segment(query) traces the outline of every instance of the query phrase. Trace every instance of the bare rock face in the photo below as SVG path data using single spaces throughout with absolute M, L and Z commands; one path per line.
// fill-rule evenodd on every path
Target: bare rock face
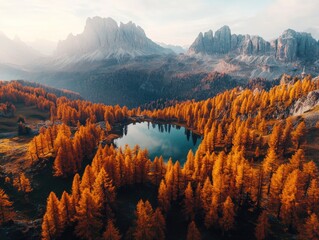
M 318 44 L 316 40 L 308 33 L 300 33 L 290 29 L 287 29 L 276 41 L 276 55 L 277 59 L 287 62 L 294 61 L 298 58 L 303 58 L 312 59 L 318 56 Z
M 147 37 L 143 29 L 131 22 L 126 24 L 120 23 L 120 26 L 111 18 L 93 17 L 95 18 L 88 18 L 83 33 L 75 36 L 71 34 L 67 37 L 67 39 L 58 43 L 56 54 L 57 57 L 70 57 L 75 59 L 98 60 L 102 60 L 111 57 L 131 56 L 132 57 L 145 55 L 160 54 L 172 53 L 170 49 L 163 48 L 155 43 Z
M 232 38 L 230 29 L 228 26 L 224 26 L 215 32 L 215 36 L 212 30 L 208 30 L 210 31 L 204 33 L 200 33 L 195 41 L 191 46 L 189 50 L 189 52 L 196 53 L 219 54 L 224 54 L 228 53 L 231 49 Z
M 213 34 L 211 30 L 203 34 L 201 32 L 189 49 L 188 53 L 191 54 L 195 53 L 211 55 L 214 54 L 229 54 L 242 55 L 265 56 L 273 56 L 278 60 L 284 62 L 293 62 L 299 59 L 308 60 L 314 60 L 319 57 L 319 43 L 308 33 L 300 33 L 290 29 L 286 30 L 279 38 L 271 42 L 269 42 L 258 36 L 231 34 L 231 30 L 228 26 L 224 26 Z
M 225 26 L 220 29 L 216 31 L 214 36 L 212 29 L 204 33 L 205 34 L 200 33 L 197 38 L 194 42 L 189 49 L 189 53 L 219 54 L 226 54 L 231 53 L 249 55 L 262 55 L 267 54 L 270 50 L 270 43 L 258 36 L 242 35 L 231 34 L 231 29 L 227 26 Z
M 296 101 L 295 103 L 290 110 L 290 113 L 295 116 L 298 115 L 300 115 L 310 110 L 319 104 L 319 90 L 314 90 L 316 91 L 309 92 L 307 96 L 305 97 L 303 97 Z
M 215 42 L 214 47 L 215 52 L 224 54 L 229 52 L 231 48 L 231 31 L 229 27 L 227 26 L 223 26 L 223 27 L 216 31 L 215 34 L 214 38 Z

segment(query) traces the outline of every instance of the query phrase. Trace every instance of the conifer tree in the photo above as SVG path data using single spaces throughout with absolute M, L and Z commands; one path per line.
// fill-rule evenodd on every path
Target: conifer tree
M 194 207 L 194 199 L 192 187 L 190 182 L 189 182 L 185 191 L 184 196 L 185 194 L 184 201 L 184 213 L 186 220 L 193 220 L 195 216 Z
M 166 224 L 165 219 L 160 209 L 158 208 L 154 211 L 152 222 L 153 224 L 154 240 L 164 240 L 165 238 L 165 231 L 166 227 L 165 226 Z
M 306 130 L 306 126 L 304 121 L 300 122 L 295 130 L 295 131 L 292 132 L 292 139 L 293 143 L 297 150 L 299 148 L 302 140 L 302 136 L 305 134 Z
M 303 189 L 303 185 L 301 177 L 301 172 L 297 169 L 288 175 L 288 176 L 283 189 L 282 193 L 281 204 L 281 208 L 280 213 L 283 223 L 287 225 L 290 229 L 290 230 L 297 225 L 297 214 L 299 209 L 301 199 L 304 194 Z
M 272 175 L 271 181 L 271 185 L 270 190 L 271 188 L 269 199 L 269 210 L 274 213 L 277 217 L 279 220 L 281 205 L 281 197 L 285 182 L 287 175 L 287 167 L 284 163 L 278 167 L 278 168 L 276 172 Z
M 64 226 L 63 225 L 63 220 L 62 222 L 59 206 L 59 201 L 54 192 L 51 192 L 47 200 L 47 204 L 46 209 L 44 220 L 42 227 L 43 227 L 42 232 L 42 236 L 51 236 L 53 239 L 59 237 Z
M 21 173 L 18 177 L 14 179 L 13 184 L 17 189 L 19 191 L 21 191 L 25 193 L 29 193 L 33 190 L 31 186 L 30 181 L 25 175 L 24 173 Z
M 255 236 L 257 240 L 262 240 L 266 239 L 267 236 L 269 231 L 270 226 L 268 220 L 267 212 L 265 211 L 263 211 L 258 218 L 257 223 L 255 230 Z
M 309 214 L 312 213 L 319 213 L 319 205 L 318 207 L 319 199 L 319 189 L 318 180 L 316 179 L 312 179 L 309 187 L 307 191 L 306 198 L 307 210 Z
M 208 212 L 210 208 L 211 201 L 212 195 L 212 186 L 209 178 L 207 177 L 204 184 L 202 189 L 201 191 L 201 195 L 202 209 L 203 207 L 204 212 Z
M 0 220 L 0 224 L 4 222 L 8 219 L 9 215 L 10 214 L 12 210 L 11 208 L 13 203 L 10 201 L 8 196 L 3 189 L 0 188 L 0 216 L 1 216 Z
M 93 171 L 91 166 L 89 165 L 88 164 L 84 171 L 81 182 L 80 187 L 81 191 L 84 191 L 85 188 L 87 188 L 91 191 L 93 189 L 93 185 L 95 181 L 96 176 L 95 175 Z
M 65 190 L 62 195 L 61 199 L 59 203 L 59 211 L 61 215 L 61 219 L 62 225 L 67 226 L 73 221 L 75 216 L 76 210 L 73 199 Z
M 81 193 L 80 185 L 81 183 L 80 176 L 77 172 L 77 175 L 76 173 L 73 179 L 72 186 L 72 196 L 75 206 L 77 206 L 80 199 Z
M 201 235 L 194 221 L 192 221 L 188 226 L 187 235 L 186 239 L 189 240 L 199 240 L 201 239 Z
M 235 221 L 235 216 L 234 205 L 231 198 L 228 196 L 226 200 L 223 204 L 222 209 L 222 217 L 220 220 L 220 225 L 223 232 L 223 233 L 233 229 Z
M 263 161 L 262 163 L 264 180 L 266 183 L 266 191 L 267 196 L 269 195 L 271 183 L 271 179 L 274 172 L 276 171 L 278 162 L 278 157 L 274 149 L 272 147 L 268 149 L 268 152 L 266 157 Z
M 101 215 L 106 217 L 108 218 L 112 217 L 112 205 L 114 204 L 116 196 L 115 195 L 115 188 L 113 185 L 112 181 L 109 177 L 107 173 L 105 172 L 104 168 L 102 168 L 99 173 L 94 183 L 93 187 L 93 191 L 92 193 L 100 211 Z
M 209 210 L 207 211 L 205 216 L 204 223 L 207 229 L 213 226 L 217 226 L 218 222 L 218 203 L 218 198 L 217 196 L 213 194 Z
M 112 220 L 108 220 L 107 224 L 106 229 L 103 234 L 102 239 L 105 240 L 119 240 L 121 239 L 121 235 L 119 231 L 114 225 L 114 224 Z
M 153 215 L 153 210 L 149 202 L 147 200 L 144 204 L 143 200 L 140 200 L 137 205 L 136 210 L 136 227 L 134 233 L 134 235 L 135 239 L 139 239 L 150 240 L 154 239 L 153 222 L 152 223 Z
M 54 229 L 53 228 L 50 224 L 53 224 L 49 221 L 48 216 L 48 214 L 44 214 L 42 225 L 42 229 L 41 236 L 43 240 L 48 240 L 55 239 L 54 232 L 50 232 Z
M 167 213 L 169 211 L 170 205 L 170 199 L 168 190 L 166 184 L 164 180 L 162 180 L 159 187 L 158 194 L 158 204 L 161 210 L 165 213 Z
M 82 192 L 78 207 L 77 206 L 77 211 L 76 216 L 77 224 L 75 228 L 75 233 L 79 238 L 91 240 L 98 238 L 100 229 L 101 229 L 102 225 L 100 218 L 100 215 L 97 203 L 96 203 L 92 194 L 90 193 L 89 188 L 84 188 L 83 192 Z
M 312 239 L 314 240 L 319 239 L 319 221 L 317 215 L 314 213 L 307 218 L 307 219 L 305 224 L 300 233 L 300 239 Z

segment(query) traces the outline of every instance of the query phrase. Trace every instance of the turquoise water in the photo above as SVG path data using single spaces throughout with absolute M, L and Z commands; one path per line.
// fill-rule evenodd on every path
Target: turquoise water
M 171 156 L 174 162 L 178 160 L 182 163 L 184 163 L 186 159 L 189 150 L 192 149 L 194 153 L 197 149 L 201 141 L 201 137 L 182 127 L 170 124 L 157 124 L 145 122 L 140 123 L 130 124 L 124 127 L 123 132 L 123 136 L 119 138 L 114 140 L 115 146 L 124 148 L 127 143 L 132 149 L 137 143 L 142 149 L 147 148 L 149 152 L 150 159 L 153 160 L 155 156 L 160 156 L 161 154 L 166 162 Z

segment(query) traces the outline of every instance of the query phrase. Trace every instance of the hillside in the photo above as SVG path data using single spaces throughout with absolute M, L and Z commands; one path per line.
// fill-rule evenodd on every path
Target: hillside
M 165 239 L 182 238 L 195 232 L 205 239 L 217 238 L 238 239 L 251 239 L 265 235 L 271 239 L 278 239 L 300 237 L 308 240 L 319 213 L 316 204 L 319 200 L 317 143 L 313 140 L 318 138 L 318 98 L 310 97 L 314 104 L 301 115 L 296 114 L 292 116 L 300 102 L 309 104 L 308 96 L 313 96 L 319 88 L 318 79 L 307 78 L 300 80 L 295 78 L 266 90 L 261 89 L 235 88 L 203 101 L 189 101 L 174 103 L 162 109 L 144 110 L 99 104 L 77 99 L 70 99 L 62 95 L 58 97 L 42 88 L 27 83 L 11 82 L 0 82 L 0 101 L 19 106 L 25 104 L 50 115 L 51 122 L 44 125 L 37 135 L 2 140 L 0 185 L 6 193 L 1 192 L 0 199 L 7 199 L 0 211 L 4 214 L 2 219 L 3 227 L 0 233 L 5 238 L 17 238 L 21 233 L 28 239 L 39 238 L 41 233 L 44 239 L 58 238 L 65 239 L 97 238 L 103 234 L 119 240 L 119 235 Z M 109 141 L 116 137 L 114 130 L 133 122 L 146 120 L 151 122 L 174 123 L 201 134 L 202 141 L 196 152 L 189 152 L 184 166 L 174 159 L 165 162 L 162 158 L 149 159 L 147 150 L 136 148 L 116 149 Z M 16 153 L 9 148 L 17 148 Z

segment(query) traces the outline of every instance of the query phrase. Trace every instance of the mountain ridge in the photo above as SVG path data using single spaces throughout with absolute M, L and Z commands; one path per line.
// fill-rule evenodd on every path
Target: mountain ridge
M 133 57 L 146 55 L 159 54 L 168 54 L 173 52 L 160 46 L 147 37 L 143 29 L 131 21 L 125 24 L 121 22 L 118 26 L 116 21 L 111 18 L 92 17 L 87 19 L 86 24 L 82 33 L 76 35 L 70 34 L 66 39 L 59 42 L 55 53 L 55 57 L 62 58 L 70 58 L 74 61 L 85 60 L 97 61 L 109 58 Z
M 316 60 L 319 56 L 319 41 L 313 38 L 310 33 L 300 32 L 290 29 L 285 30 L 278 38 L 272 41 L 267 41 L 257 35 L 252 35 L 232 34 L 229 26 L 225 25 L 213 34 L 212 29 L 204 33 L 201 32 L 189 48 L 188 54 L 201 54 L 212 55 L 216 54 L 249 55 L 257 55 L 274 56 L 277 60 L 285 62 L 293 62 L 301 59 L 306 60 Z

